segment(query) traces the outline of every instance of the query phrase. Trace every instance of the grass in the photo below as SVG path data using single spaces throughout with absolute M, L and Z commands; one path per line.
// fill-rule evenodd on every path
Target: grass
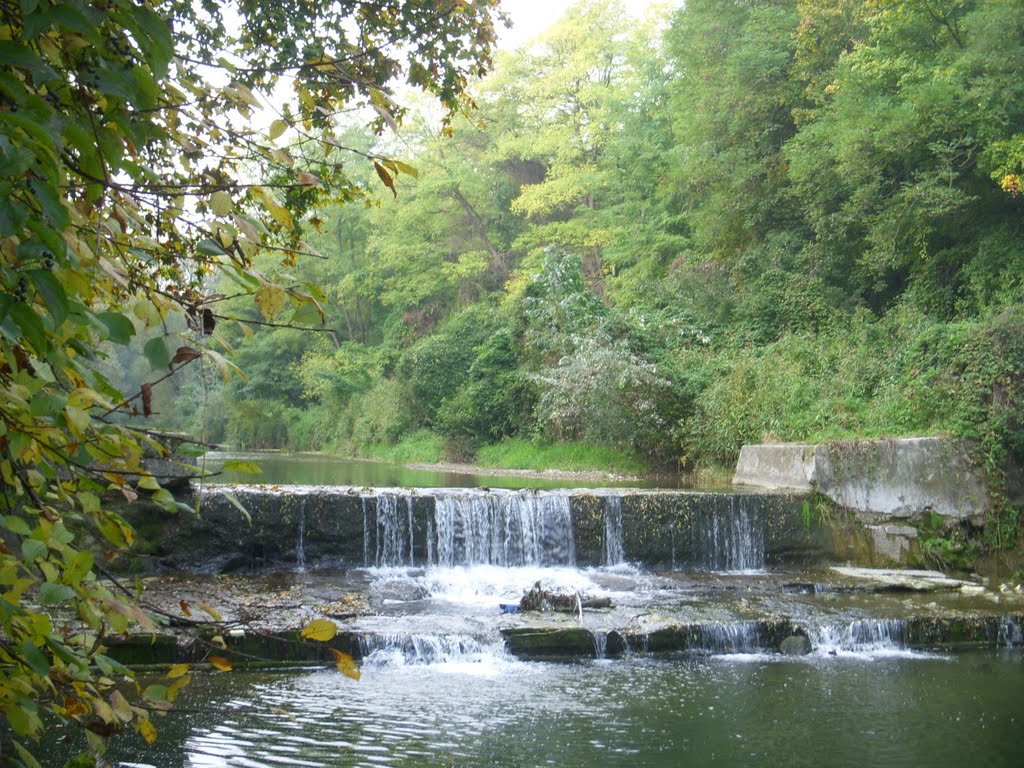
M 398 443 L 393 445 L 383 444 L 373 444 L 360 447 L 358 452 L 361 457 L 377 459 L 401 464 L 414 463 L 440 463 L 444 461 L 444 443 L 441 437 L 427 430 L 419 430 L 410 434 Z
M 623 474 L 647 474 L 652 470 L 643 460 L 612 448 L 581 442 L 569 442 L 553 444 L 539 444 L 528 440 L 512 438 L 493 445 L 482 446 L 477 453 L 475 463 L 481 467 L 487 468 L 532 470 L 536 471 L 557 470 L 570 472 L 585 471 L 596 471 Z

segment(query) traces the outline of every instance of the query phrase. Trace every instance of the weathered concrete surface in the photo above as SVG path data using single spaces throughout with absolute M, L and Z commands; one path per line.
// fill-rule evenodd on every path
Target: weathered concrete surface
M 988 507 L 988 483 L 984 472 L 972 460 L 967 443 L 945 437 L 915 438 L 838 442 L 821 445 L 789 444 L 748 445 L 742 448 L 733 483 L 775 489 L 818 490 L 846 509 L 868 516 L 877 515 L 892 518 L 907 518 L 930 512 L 956 519 L 981 519 Z M 883 548 L 901 547 L 900 542 L 883 542 Z
M 790 443 L 784 444 L 746 445 L 742 447 L 733 480 L 734 484 L 751 486 L 770 489 L 804 491 L 808 492 L 817 489 L 817 469 L 822 446 Z
M 192 500 L 200 505 L 199 514 L 168 513 L 152 505 L 124 512 L 149 546 L 149 560 L 160 569 L 221 573 L 272 568 L 347 569 L 381 564 L 379 554 L 387 548 L 384 507 L 398 512 L 404 553 L 411 545 L 414 556 L 404 564 L 426 565 L 437 548 L 436 491 L 429 489 L 376 489 L 300 486 L 210 486 Z M 577 566 L 598 566 L 606 563 L 609 506 L 617 502 L 621 517 L 624 559 L 652 569 L 742 570 L 790 564 L 819 563 L 830 559 L 832 551 L 826 528 L 806 525 L 800 513 L 804 497 L 796 494 L 636 491 L 602 491 L 568 492 Z M 746 542 L 760 554 L 755 562 L 741 562 Z M 493 491 L 514 498 L 515 492 Z M 225 491 L 246 510 L 239 510 Z

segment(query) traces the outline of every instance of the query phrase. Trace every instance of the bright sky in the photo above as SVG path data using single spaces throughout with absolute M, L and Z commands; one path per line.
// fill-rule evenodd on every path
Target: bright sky
M 502 0 L 502 7 L 511 17 L 513 24 L 512 29 L 502 29 L 499 25 L 500 47 L 506 50 L 513 50 L 542 33 L 562 16 L 575 0 Z M 672 7 L 681 5 L 682 0 L 622 0 L 630 15 L 640 17 L 652 4 Z

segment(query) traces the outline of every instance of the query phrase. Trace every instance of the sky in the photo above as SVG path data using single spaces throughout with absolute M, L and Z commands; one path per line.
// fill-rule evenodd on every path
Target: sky
M 562 16 L 575 0 L 502 0 L 502 7 L 510 16 L 513 22 L 513 29 L 503 29 L 499 27 L 500 47 L 505 50 L 513 50 L 542 33 Z M 646 9 L 653 5 L 665 5 L 674 6 L 682 4 L 680 0 L 623 0 L 623 4 L 629 13 L 638 17 L 642 15 Z

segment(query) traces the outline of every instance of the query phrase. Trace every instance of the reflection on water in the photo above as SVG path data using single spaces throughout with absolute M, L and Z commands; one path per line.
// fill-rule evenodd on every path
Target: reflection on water
M 189 687 L 178 711 L 158 721 L 161 736 L 154 748 L 120 746 L 119 758 L 140 765 L 206 767 L 466 765 L 471 766 L 698 766 L 702 765 L 1017 766 L 1024 743 L 1023 662 L 1016 652 L 945 656 L 784 659 L 780 657 L 723 657 L 558 664 L 517 662 L 499 654 L 471 654 L 464 660 L 430 664 L 368 663 L 358 684 L 331 671 L 279 674 L 236 673 L 199 678 Z
M 595 479 L 552 478 L 474 474 L 416 469 L 387 462 L 340 458 L 316 454 L 290 454 L 271 452 L 234 453 L 211 451 L 205 457 L 205 471 L 218 474 L 210 478 L 212 482 L 223 483 L 289 485 L 330 485 L 395 488 L 405 487 L 428 488 L 489 487 L 515 489 L 528 488 L 550 489 L 563 488 L 589 488 L 595 485 Z M 603 487 L 674 488 L 679 486 L 680 479 L 677 475 L 639 479 L 602 479 L 597 483 Z M 225 459 L 237 459 L 255 463 L 262 469 L 259 475 L 233 471 L 220 471 Z

